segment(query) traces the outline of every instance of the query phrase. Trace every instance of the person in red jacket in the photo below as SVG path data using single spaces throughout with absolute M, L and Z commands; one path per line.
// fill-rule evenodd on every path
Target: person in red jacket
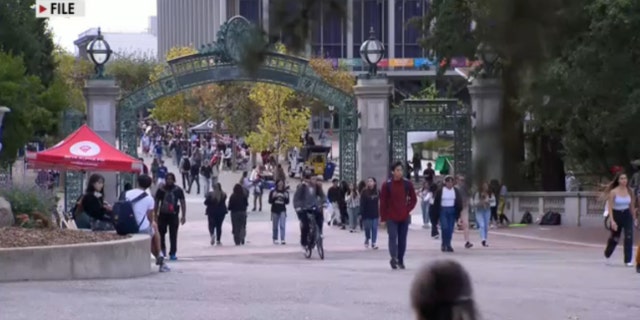
M 388 247 L 391 258 L 390 263 L 392 269 L 405 269 L 404 259 L 407 243 L 407 238 L 410 221 L 410 214 L 416 205 L 417 201 L 415 190 L 412 183 L 408 180 L 404 178 L 402 162 L 397 162 L 391 166 L 391 178 L 383 184 L 380 193 L 380 213 L 381 221 L 386 223 L 389 240 Z

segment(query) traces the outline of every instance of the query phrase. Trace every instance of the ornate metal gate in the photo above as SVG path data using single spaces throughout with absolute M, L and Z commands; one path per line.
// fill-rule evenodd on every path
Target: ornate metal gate
M 168 96 L 199 86 L 214 83 L 237 82 L 263 82 L 276 84 L 288 87 L 296 91 L 316 98 L 330 105 L 335 106 L 339 113 L 340 125 L 340 175 L 345 181 L 356 182 L 356 160 L 357 131 L 358 125 L 355 97 L 332 86 L 323 80 L 312 68 L 307 60 L 274 52 L 267 53 L 263 64 L 253 73 L 249 74 L 239 66 L 238 62 L 242 59 L 246 41 L 250 41 L 258 36 L 256 29 L 243 17 L 235 16 L 221 26 L 216 42 L 202 46 L 198 53 L 169 61 L 164 75 L 158 80 L 134 92 L 119 102 L 119 131 L 120 149 L 137 158 L 137 141 L 138 143 L 136 112 L 139 108 L 153 102 L 157 99 Z
M 71 172 L 67 171 L 64 176 L 64 192 L 65 196 L 64 201 L 65 206 L 64 211 L 66 212 L 72 208 L 77 200 L 83 193 L 83 182 L 84 174 L 80 172 Z M 85 121 L 85 114 L 76 110 L 68 110 L 63 113 L 62 134 L 65 137 L 77 130 Z
M 402 102 L 401 106 L 394 108 L 390 111 L 390 158 L 393 163 L 400 161 L 404 164 L 407 160 L 407 133 L 428 131 L 447 132 L 453 131 L 454 145 L 453 149 L 454 167 L 455 172 L 470 176 L 471 172 L 471 121 L 469 108 L 461 104 L 456 100 L 448 99 L 427 100 L 421 99 L 409 99 Z

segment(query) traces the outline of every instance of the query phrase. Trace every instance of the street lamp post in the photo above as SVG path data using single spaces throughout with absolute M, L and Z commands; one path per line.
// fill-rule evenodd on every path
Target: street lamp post
M 2 139 L 3 129 L 4 127 L 3 122 L 5 114 L 11 112 L 11 109 L 5 106 L 0 106 L 0 152 L 3 148 Z
M 371 27 L 369 39 L 363 42 L 360 48 L 360 55 L 362 59 L 369 67 L 368 73 L 368 77 L 376 77 L 377 73 L 377 65 L 382 59 L 385 52 L 384 46 L 382 42 L 376 39 L 375 34 L 373 27 Z
M 334 120 L 334 116 L 335 106 L 333 105 L 329 105 L 328 108 L 330 112 L 330 149 L 330 157 L 332 161 L 333 159 L 333 136 Z
M 112 51 L 107 41 L 105 41 L 100 29 L 98 27 L 98 33 L 95 39 L 90 42 L 87 47 L 87 52 L 92 62 L 95 64 L 96 78 L 100 79 L 105 77 L 104 72 L 104 66 L 109 60 L 113 52 Z

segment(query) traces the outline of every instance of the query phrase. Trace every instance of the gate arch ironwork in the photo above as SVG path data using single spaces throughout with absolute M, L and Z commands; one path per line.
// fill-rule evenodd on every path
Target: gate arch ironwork
M 458 100 L 452 99 L 408 99 L 403 101 L 399 107 L 393 108 L 390 112 L 389 124 L 390 128 L 390 158 L 392 163 L 399 161 L 406 164 L 407 158 L 407 133 L 412 132 L 437 131 L 453 131 L 454 147 L 453 145 L 454 171 L 458 174 L 462 174 L 471 179 L 472 167 L 471 151 L 472 137 L 471 114 L 468 106 L 460 104 Z
M 120 149 L 137 158 L 137 145 L 138 139 L 136 110 L 160 98 L 172 95 L 201 85 L 230 82 L 261 82 L 281 85 L 315 98 L 335 107 L 339 114 L 340 126 L 340 177 L 346 181 L 355 182 L 356 178 L 358 125 L 355 97 L 331 85 L 322 79 L 311 67 L 308 60 L 275 52 L 267 52 L 263 63 L 255 71 L 250 73 L 243 69 L 239 64 L 250 41 L 262 41 L 262 35 L 245 17 L 235 16 L 221 26 L 215 42 L 201 47 L 198 53 L 169 61 L 164 73 L 159 79 L 134 92 L 120 100 L 118 116 Z

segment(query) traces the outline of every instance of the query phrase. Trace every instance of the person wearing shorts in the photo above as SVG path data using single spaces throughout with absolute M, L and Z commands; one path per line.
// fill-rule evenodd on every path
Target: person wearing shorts
M 132 204 L 135 217 L 139 225 L 139 234 L 148 234 L 151 238 L 151 254 L 156 258 L 156 264 L 159 268 L 159 272 L 171 271 L 164 261 L 164 257 L 160 253 L 160 239 L 158 234 L 154 208 L 155 204 L 154 198 L 146 191 L 151 187 L 152 180 L 148 175 L 142 174 L 137 178 L 137 188 L 125 192 L 124 198 L 128 201 L 132 201 L 145 192 L 147 196 Z

